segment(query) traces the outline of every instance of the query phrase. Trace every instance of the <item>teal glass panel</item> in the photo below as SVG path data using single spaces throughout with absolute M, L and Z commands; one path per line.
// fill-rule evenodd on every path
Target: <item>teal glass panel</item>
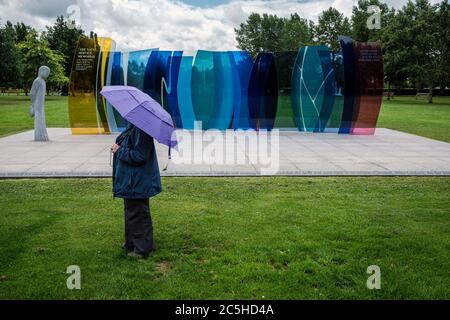
M 191 89 L 192 65 L 193 61 L 193 57 L 189 56 L 183 56 L 181 60 L 178 81 L 178 91 L 177 89 L 179 109 L 183 129 L 194 129 L 195 115 L 193 106 L 192 102 Z
M 315 132 L 324 132 L 325 128 L 329 121 L 333 110 L 335 95 L 336 88 L 335 87 L 335 78 L 331 51 L 326 47 L 320 47 L 317 52 L 320 58 L 321 62 L 322 69 L 323 81 L 321 85 L 324 89 L 323 104 L 320 112 L 319 121 L 317 122 Z
M 232 121 L 234 102 L 236 98 L 235 91 L 237 76 L 236 68 L 231 64 L 230 55 L 228 52 L 214 52 L 213 56 L 214 60 L 215 90 L 215 102 L 213 106 L 213 111 L 209 126 L 216 129 L 223 130 L 229 129 Z
M 317 50 L 323 50 L 323 47 L 304 47 L 299 50 L 294 66 L 294 70 L 292 80 L 292 92 L 291 96 L 293 107 L 294 115 L 297 126 L 300 131 L 314 132 L 319 121 L 321 112 L 323 106 L 325 89 L 323 83 L 324 78 L 321 60 Z
M 245 51 L 234 51 L 230 53 L 230 58 L 236 70 L 235 75 L 238 79 L 234 80 L 235 86 L 235 99 L 232 125 L 233 129 L 248 129 L 251 127 L 250 122 L 248 99 L 248 90 L 251 73 L 253 65 L 253 61 L 250 55 Z
M 196 118 L 196 121 L 201 121 L 203 129 L 213 128 L 211 120 L 214 111 L 215 97 L 215 90 L 216 86 L 215 82 L 214 63 L 214 57 L 213 52 L 205 51 L 198 51 L 193 64 L 191 81 L 192 99 L 193 106 Z

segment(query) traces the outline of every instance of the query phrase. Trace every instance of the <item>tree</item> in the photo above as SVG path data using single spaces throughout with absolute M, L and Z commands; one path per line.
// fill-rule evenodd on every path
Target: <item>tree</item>
M 25 41 L 26 37 L 30 32 L 35 31 L 34 29 L 29 26 L 26 25 L 22 22 L 19 23 L 19 22 L 14 25 L 14 26 L 16 37 L 16 44 Z
M 282 34 L 284 30 L 284 19 L 278 17 L 274 15 L 263 14 L 262 16 L 257 13 L 252 13 L 245 23 L 241 23 L 239 28 L 235 29 L 237 42 L 240 49 L 248 51 L 254 58 L 259 52 L 266 51 L 280 51 Z
M 12 23 L 8 21 L 4 27 L 0 27 L 0 87 L 20 87 L 21 83 L 21 72 L 20 63 L 19 52 L 16 46 L 16 34 Z
M 272 52 L 289 51 L 297 51 L 299 47 L 306 45 L 311 45 L 314 41 L 313 26 L 312 22 L 302 18 L 297 14 L 292 14 L 289 19 L 266 14 L 260 15 L 256 13 L 252 13 L 245 23 L 241 23 L 239 28 L 235 29 L 237 42 L 240 49 L 248 51 L 254 58 L 259 52 L 266 51 Z
M 407 78 L 407 73 L 404 68 L 405 59 L 408 59 L 407 55 L 407 51 L 404 44 L 401 40 L 401 36 L 398 31 L 400 27 L 400 20 L 396 16 L 383 30 L 381 37 L 381 45 L 383 50 L 384 68 L 385 79 L 386 79 L 388 90 L 388 95 L 387 99 L 390 100 L 391 85 L 400 87 L 403 80 Z
M 290 16 L 290 19 L 285 19 L 281 39 L 281 43 L 280 43 L 282 51 L 297 51 L 300 47 L 314 44 L 314 26 L 313 22 L 302 18 L 296 13 Z
M 450 7 L 445 0 L 442 1 L 437 9 L 437 19 L 439 36 L 438 37 L 438 48 L 440 55 L 440 59 L 439 63 L 440 67 L 440 73 L 438 76 L 438 80 L 440 88 L 442 95 L 445 86 L 450 84 L 450 17 L 449 10 L 450 12 Z
M 391 30 L 391 41 L 397 42 L 395 51 L 388 47 L 389 51 L 388 55 L 397 54 L 399 61 L 399 67 L 415 85 L 418 91 L 427 85 L 429 89 L 428 99 L 431 104 L 433 101 L 433 89 L 438 83 L 441 72 L 440 60 L 441 62 L 441 53 L 438 49 L 438 45 L 440 41 L 439 20 L 437 17 L 437 7 L 432 5 L 426 0 L 417 0 L 414 2 L 410 1 L 397 13 L 395 26 L 398 30 Z
M 338 42 L 338 35 L 351 35 L 351 25 L 348 19 L 341 13 L 336 9 L 331 7 L 321 13 L 318 19 L 318 23 L 316 29 L 316 37 L 319 43 L 328 46 L 333 51 L 340 51 L 340 46 Z
M 58 52 L 51 49 L 45 38 L 39 38 L 36 32 L 30 32 L 24 41 L 18 45 L 20 50 L 23 69 L 23 82 L 26 93 L 37 75 L 37 72 L 40 66 L 46 65 L 52 70 L 47 82 L 49 88 L 57 89 L 63 85 L 68 83 L 68 78 L 64 73 L 64 56 Z
M 80 36 L 85 34 L 83 30 L 74 26 L 66 21 L 63 16 L 58 16 L 53 26 L 46 26 L 47 30 L 44 34 L 45 39 L 48 41 L 49 47 L 53 50 L 58 52 L 63 55 L 64 59 L 64 67 L 66 77 L 70 76 L 71 69 L 72 67 L 73 57 L 75 53 L 77 43 Z

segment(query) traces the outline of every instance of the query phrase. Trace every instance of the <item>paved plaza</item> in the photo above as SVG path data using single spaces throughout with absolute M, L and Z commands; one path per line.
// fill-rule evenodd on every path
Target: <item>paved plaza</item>
M 279 131 L 279 151 L 277 159 L 277 170 L 269 175 L 310 176 L 384 175 L 450 175 L 450 144 L 397 131 L 386 129 L 377 129 L 375 136 L 340 135 L 329 133 L 303 133 L 296 131 Z M 46 143 L 33 141 L 33 130 L 5 137 L 0 139 L 0 177 L 110 177 L 112 172 L 109 149 L 117 135 L 71 135 L 70 129 L 62 128 L 51 128 L 48 130 L 51 141 Z M 176 164 L 173 159 L 168 165 L 167 147 L 156 143 L 161 173 L 164 176 L 252 176 L 261 175 L 263 166 L 257 163 L 233 164 L 223 164 L 209 163 L 206 156 L 205 161 L 195 164 Z M 251 155 L 249 150 L 237 148 L 236 154 L 248 159 Z M 235 135 L 240 134 L 229 130 L 228 134 Z

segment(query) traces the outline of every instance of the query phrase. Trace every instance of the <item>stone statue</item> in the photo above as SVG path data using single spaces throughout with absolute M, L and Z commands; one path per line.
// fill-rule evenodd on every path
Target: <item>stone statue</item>
M 50 68 L 46 66 L 41 66 L 38 72 L 38 76 L 33 82 L 32 87 L 30 91 L 30 96 L 32 104 L 30 108 L 30 116 L 34 117 L 35 135 L 35 141 L 47 141 L 49 140 L 46 127 L 45 111 L 44 106 L 45 108 L 46 83 L 45 81 L 48 77 L 50 73 Z

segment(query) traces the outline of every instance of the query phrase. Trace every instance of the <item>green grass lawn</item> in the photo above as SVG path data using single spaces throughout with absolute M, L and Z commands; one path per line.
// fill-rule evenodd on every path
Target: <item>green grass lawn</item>
M 402 131 L 448 142 L 450 142 L 450 97 L 434 97 L 435 104 L 428 104 L 424 99 L 418 100 L 410 96 L 399 96 L 390 101 L 384 100 L 379 120 L 378 126 Z M 4 136 L 33 128 L 33 120 L 28 116 L 29 98 L 24 96 L 0 96 L 0 136 Z M 49 96 L 47 99 L 46 111 L 47 121 L 47 127 L 69 127 L 67 107 L 67 97 Z M 292 114 L 289 110 L 289 104 L 282 98 L 280 107 L 281 107 L 277 124 L 286 126 L 293 127 Z
M 34 128 L 34 119 L 29 116 L 28 111 L 31 104 L 28 97 L 24 96 L 0 96 L 0 137 L 23 131 L 29 130 Z M 55 96 L 46 96 L 46 121 L 47 127 L 69 127 L 67 97 Z
M 378 127 L 394 129 L 434 139 L 450 142 L 450 97 L 434 97 L 434 103 L 430 104 L 423 99 L 417 101 L 414 97 L 408 96 L 396 96 L 393 100 L 389 101 L 384 100 L 378 123 Z
M 155 228 L 156 254 L 143 263 L 125 257 L 121 251 L 123 222 L 122 201 L 111 199 L 111 179 L 0 180 L 0 299 L 36 298 L 93 299 L 198 299 L 202 298 L 245 299 L 425 299 L 450 298 L 450 177 L 286 178 L 164 178 L 165 191 L 151 202 Z M 66 267 L 77 264 L 81 268 L 82 290 L 69 291 L 66 287 Z M 370 264 L 381 267 L 381 290 L 368 290 L 366 269 Z

